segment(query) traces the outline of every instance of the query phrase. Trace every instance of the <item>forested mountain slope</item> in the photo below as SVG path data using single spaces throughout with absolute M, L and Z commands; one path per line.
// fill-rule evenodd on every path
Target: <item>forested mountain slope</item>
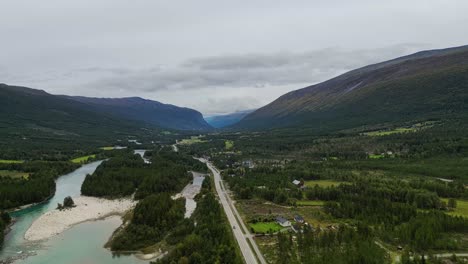
M 88 105 L 56 95 L 52 95 L 44 91 L 22 87 L 0 84 L 0 134 L 5 135 L 23 137 L 27 137 L 33 135 L 45 135 L 53 139 L 60 137 L 74 138 L 87 137 L 111 137 L 114 135 L 122 135 L 133 133 L 137 130 L 143 127 L 156 128 L 155 126 L 148 126 L 141 122 L 137 122 L 125 119 L 102 112 L 93 111 Z
M 440 119 L 455 117 L 466 116 L 468 112 L 468 46 L 449 49 L 426 51 L 354 70 L 327 81 L 285 94 L 273 102 L 248 115 L 233 127 L 240 129 L 259 129 L 285 127 L 307 127 L 319 131 L 334 131 L 358 126 L 394 122 L 399 122 L 415 120 Z
M 90 105 L 92 109 L 94 109 L 124 118 L 128 119 L 141 121 L 161 127 L 179 130 L 207 130 L 211 129 L 210 125 L 204 120 L 202 114 L 195 110 L 162 103 L 137 97 L 121 98 L 100 98 L 78 97 L 66 96 L 66 98 Z

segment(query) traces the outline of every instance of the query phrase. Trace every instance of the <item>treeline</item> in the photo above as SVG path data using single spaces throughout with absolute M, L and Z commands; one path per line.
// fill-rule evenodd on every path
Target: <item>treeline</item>
M 58 176 L 66 174 L 78 168 L 79 165 L 67 162 L 34 161 L 17 164 L 0 164 L 0 170 L 11 170 L 29 173 L 28 177 L 22 177 L 18 178 L 12 177 L 0 177 L 0 209 L 8 209 L 27 204 L 40 202 L 55 194 L 55 180 Z
M 1 249 L 3 242 L 4 237 L 3 235 L 5 231 L 6 227 L 7 228 L 11 221 L 11 218 L 9 214 L 5 212 L 0 212 L 0 249 Z
M 335 230 L 328 230 L 314 229 L 309 226 L 304 226 L 302 232 L 297 233 L 296 244 L 290 234 L 284 234 L 280 232 L 277 236 L 278 240 L 278 250 L 277 248 L 278 263 L 285 264 L 293 263 L 316 264 L 326 263 L 337 264 L 347 263 L 352 264 L 359 264 L 363 263 L 370 264 L 378 264 L 391 263 L 390 257 L 387 252 L 376 244 L 370 229 L 364 225 L 360 225 L 356 228 L 341 225 Z

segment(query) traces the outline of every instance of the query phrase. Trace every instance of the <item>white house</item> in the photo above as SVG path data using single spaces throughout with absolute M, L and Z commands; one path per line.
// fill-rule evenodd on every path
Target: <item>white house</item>
M 291 222 L 283 217 L 279 216 L 277 217 L 276 218 L 276 222 L 279 224 L 283 227 L 287 227 L 291 226 Z

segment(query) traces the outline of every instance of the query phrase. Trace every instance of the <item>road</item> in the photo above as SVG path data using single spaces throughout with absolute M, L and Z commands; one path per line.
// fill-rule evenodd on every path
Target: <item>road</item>
M 247 264 L 253 264 L 257 263 L 266 264 L 266 262 L 250 232 L 241 219 L 242 219 L 239 214 L 232 201 L 225 189 L 219 172 L 211 163 L 204 159 L 198 159 L 202 162 L 206 163 L 208 167 L 212 172 L 214 176 L 215 186 L 217 192 L 221 203 L 229 221 L 231 227 L 236 227 L 232 229 L 232 230 L 236 239 L 238 243 L 243 256 Z M 249 241 L 252 246 L 251 248 L 249 245 Z M 244 230 L 245 234 L 241 231 Z

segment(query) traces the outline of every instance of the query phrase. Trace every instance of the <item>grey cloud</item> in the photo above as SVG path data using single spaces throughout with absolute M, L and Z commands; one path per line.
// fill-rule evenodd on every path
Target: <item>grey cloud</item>
M 89 83 L 89 87 L 98 87 L 102 89 L 125 89 L 138 90 L 146 92 L 154 92 L 166 90 L 195 89 L 214 87 L 249 87 L 254 88 L 269 85 L 273 86 L 300 83 L 317 83 L 349 70 L 369 64 L 378 62 L 407 54 L 423 48 L 425 44 L 402 44 L 379 49 L 345 50 L 337 48 L 329 48 L 320 50 L 296 53 L 288 52 L 282 52 L 267 54 L 245 54 L 198 58 L 191 59 L 174 67 L 157 67 L 139 70 L 130 69 L 98 68 L 87 68 L 86 71 L 90 73 L 94 71 L 105 71 L 112 74 L 106 78 L 100 78 Z

